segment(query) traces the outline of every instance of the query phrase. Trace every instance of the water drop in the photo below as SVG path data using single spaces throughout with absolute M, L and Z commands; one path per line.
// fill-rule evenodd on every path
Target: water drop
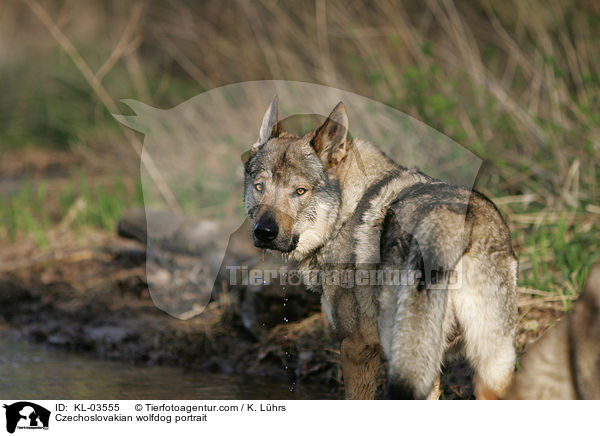
M 288 300 L 286 296 L 287 272 L 288 253 L 282 253 L 281 284 L 283 296 L 283 319 L 286 324 L 290 322 L 289 321 L 286 315 L 286 308 Z M 287 373 L 288 369 L 287 361 L 291 358 L 291 355 L 286 349 L 285 354 L 285 370 Z M 294 384 L 293 381 L 289 388 L 292 392 L 294 389 Z M 284 336 L 287 343 L 288 337 L 287 330 Z

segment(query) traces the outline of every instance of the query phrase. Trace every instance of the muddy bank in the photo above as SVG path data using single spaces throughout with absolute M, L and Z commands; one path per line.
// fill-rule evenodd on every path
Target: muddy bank
M 301 320 L 265 326 L 260 338 L 243 325 L 238 305 L 231 301 L 227 305 L 215 300 L 200 314 L 189 320 L 178 320 L 157 309 L 149 295 L 145 274 L 144 248 L 141 244 L 120 238 L 107 236 L 101 245 L 81 248 L 57 260 L 42 261 L 29 266 L 0 274 L 0 315 L 4 329 L 10 329 L 17 337 L 70 350 L 89 353 L 100 357 L 156 365 L 177 365 L 204 371 L 265 376 L 294 383 L 319 382 L 327 392 L 340 389 L 337 346 L 325 329 L 319 310 L 307 310 Z M 296 296 L 289 294 L 293 306 Z

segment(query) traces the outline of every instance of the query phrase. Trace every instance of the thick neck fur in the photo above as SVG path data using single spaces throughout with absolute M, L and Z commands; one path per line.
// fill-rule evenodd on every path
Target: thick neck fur
M 318 255 L 321 249 L 352 214 L 368 188 L 374 183 L 392 171 L 398 171 L 403 169 L 396 164 L 374 145 L 361 139 L 354 141 L 348 148 L 348 154 L 335 170 L 335 176 L 339 182 L 340 192 L 340 197 L 323 205 L 317 222 L 307 231 L 302 234 L 297 248 L 292 253 L 292 258 L 303 264 L 312 263 Z
M 340 183 L 341 195 L 341 205 L 338 217 L 338 224 L 343 224 L 353 212 L 366 190 L 374 183 L 386 175 L 391 171 L 395 171 L 401 169 L 398 165 L 386 156 L 378 147 L 367 141 L 359 139 L 354 141 L 351 147 L 349 147 L 348 155 L 338 167 L 337 172 Z

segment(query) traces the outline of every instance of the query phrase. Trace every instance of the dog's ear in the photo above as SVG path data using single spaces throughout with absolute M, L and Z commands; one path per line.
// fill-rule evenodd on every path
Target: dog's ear
M 325 167 L 329 169 L 336 167 L 346 155 L 347 151 L 348 117 L 344 104 L 340 101 L 332 111 L 325 122 L 318 128 L 315 131 L 311 144 L 317 153 Z
M 271 138 L 280 136 L 283 132 L 279 121 L 278 108 L 278 99 L 276 94 L 271 103 L 264 114 L 259 133 L 258 139 L 252 146 L 250 150 L 242 155 L 242 161 L 244 164 L 256 154 L 261 146 Z
M 270 138 L 279 136 L 281 132 L 280 131 L 280 127 L 278 111 L 278 99 L 276 94 L 271 103 L 267 109 L 264 115 L 261 126 L 259 134 L 258 144 L 262 145 L 270 139 Z

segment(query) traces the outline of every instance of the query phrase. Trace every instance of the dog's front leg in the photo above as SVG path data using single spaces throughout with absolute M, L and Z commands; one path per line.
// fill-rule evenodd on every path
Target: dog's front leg
M 346 337 L 341 344 L 341 356 L 343 376 L 345 387 L 345 394 L 347 399 L 374 399 L 377 386 L 376 378 L 380 363 L 381 348 L 379 343 L 373 343 L 364 339 L 363 337 Z

